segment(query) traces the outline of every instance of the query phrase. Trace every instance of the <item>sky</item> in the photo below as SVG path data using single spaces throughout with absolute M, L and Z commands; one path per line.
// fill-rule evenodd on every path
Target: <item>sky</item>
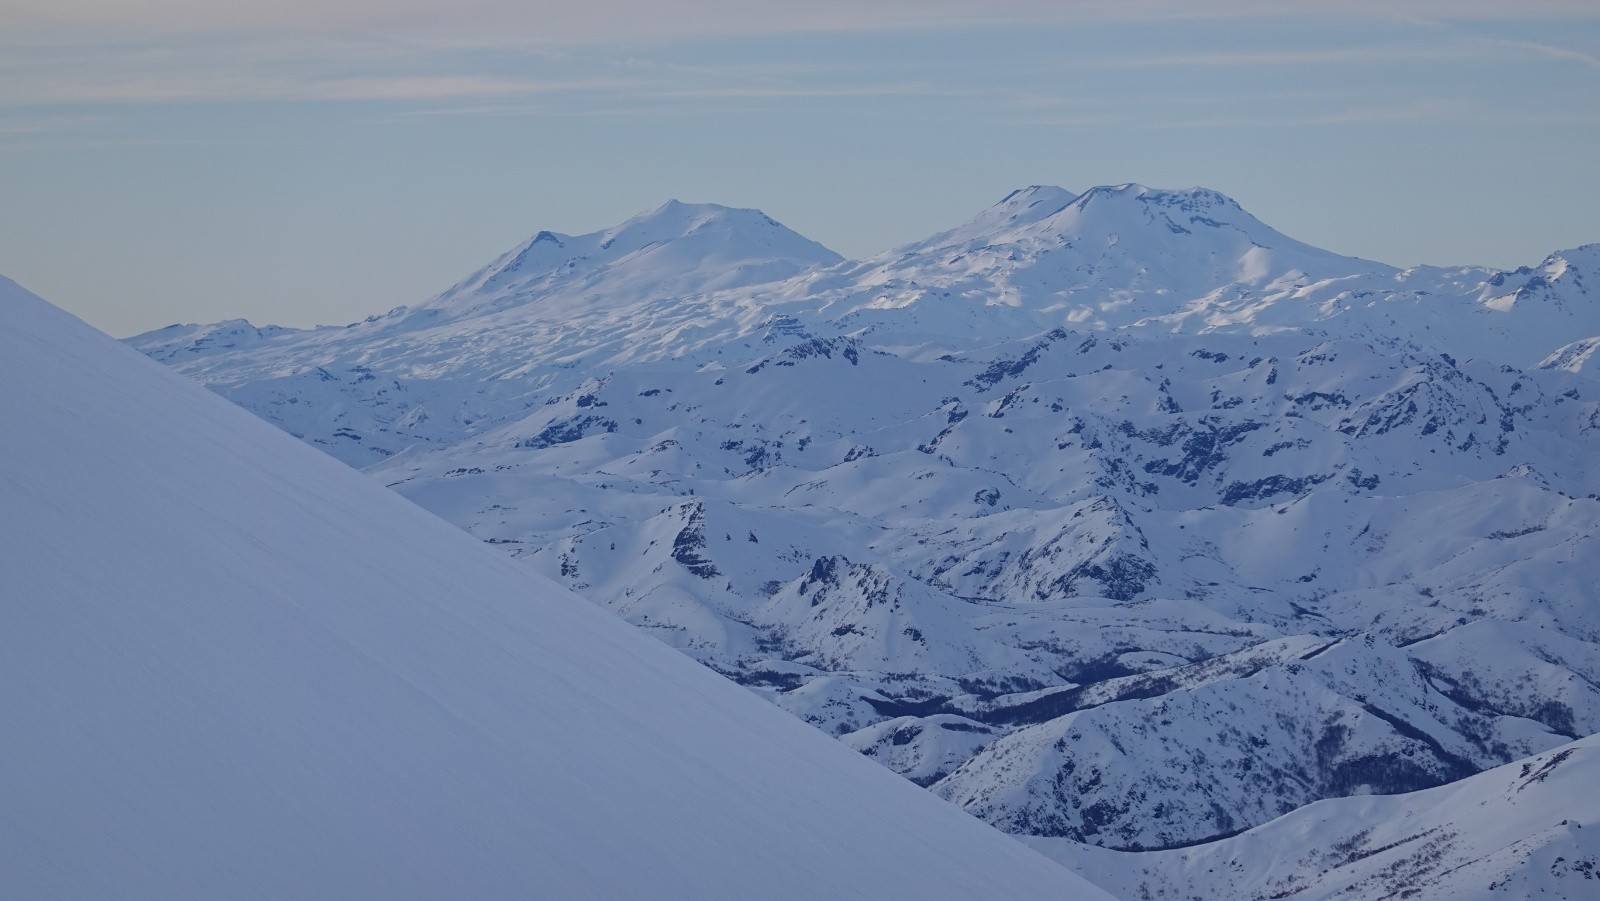
M 1047 183 L 1074 190 L 1119 183 L 1219 189 L 1276 229 L 1325 249 L 1399 265 L 1535 265 L 1549 252 L 1600 240 L 1600 6 L 1591 0 L 1387 2 L 903 0 L 522 2 L 507 0 L 142 0 L 0 0 L 0 272 L 118 337 L 169 324 L 234 318 L 296 326 L 345 323 L 431 296 L 541 229 L 576 234 L 608 227 L 669 198 L 753 207 L 850 257 L 865 257 L 957 224 L 1021 185 Z

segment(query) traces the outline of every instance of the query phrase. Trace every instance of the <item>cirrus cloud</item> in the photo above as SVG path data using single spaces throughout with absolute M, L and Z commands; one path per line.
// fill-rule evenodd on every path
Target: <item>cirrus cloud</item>
M 739 0 L 681 0 L 667 5 L 656 0 L 547 0 L 531 3 L 502 0 L 279 0 L 146 0 L 135 5 L 124 0 L 11 0 L 0 12 L 0 33 L 74 37 L 229 31 L 332 34 L 405 34 L 438 41 L 483 41 L 548 45 L 771 33 L 886 30 L 1000 23 L 1146 22 L 1161 19 L 1320 17 L 1381 20 L 1600 19 L 1600 5 L 1590 0 L 1529 0 L 1514 5 L 1497 0 L 1354 0 L 1284 3 L 1279 0 L 1215 0 L 1206 3 L 1177 0 L 964 0 L 810 0 L 806 3 Z

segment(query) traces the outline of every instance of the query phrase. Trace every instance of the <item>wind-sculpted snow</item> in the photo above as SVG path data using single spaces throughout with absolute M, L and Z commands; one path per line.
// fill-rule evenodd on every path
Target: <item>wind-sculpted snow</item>
M 0 798 L 0 885 L 8 898 L 924 898 L 1097 899 L 1109 897 L 1055 864 L 853 753 L 388 491 L 0 279 L 0 462 L 0 573 Z
M 956 229 L 862 262 L 818 260 L 789 277 L 737 285 L 675 262 L 674 241 L 697 240 L 676 214 L 651 227 L 657 250 L 599 261 L 537 239 L 493 266 L 545 275 L 475 278 L 412 311 L 341 329 L 288 334 L 224 353 L 169 356 L 187 372 L 822 729 L 1001 827 L 1125 848 L 1162 848 L 1227 836 L 1323 798 L 1435 787 L 1600 730 L 1600 627 L 1593 586 L 1600 583 L 1600 399 L 1583 336 L 1600 336 L 1596 247 L 1563 252 L 1525 270 L 1393 268 L 1317 250 L 1276 233 L 1215 191 L 1166 192 L 1128 184 L 1081 193 L 1029 187 Z M 717 265 L 766 274 L 764 259 L 801 260 L 802 239 L 731 241 Z M 763 236 L 776 226 L 745 216 L 737 226 Z M 598 235 L 562 247 L 599 247 Z

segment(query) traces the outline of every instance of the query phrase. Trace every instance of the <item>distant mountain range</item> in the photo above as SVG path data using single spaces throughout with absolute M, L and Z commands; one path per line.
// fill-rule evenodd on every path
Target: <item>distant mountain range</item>
M 341 328 L 267 329 L 241 322 L 163 328 L 129 342 L 540 571 L 1001 829 L 1119 850 L 1131 874 L 1158 848 L 1241 847 L 1245 829 L 1285 846 L 1378 828 L 1385 806 L 1340 801 L 1336 826 L 1301 832 L 1305 806 L 1332 798 L 1429 790 L 1600 732 L 1600 382 L 1592 361 L 1600 330 L 1600 244 L 1559 252 L 1526 269 L 1393 267 L 1318 250 L 1272 230 L 1218 192 L 1025 187 L 957 228 L 865 261 L 847 261 L 754 211 L 673 202 L 607 231 L 573 238 L 544 231 L 436 298 Z M 1574 869 L 1550 891 L 1595 885 Z M 1270 879 L 1315 879 L 1287 864 Z M 1227 897 L 1247 884 L 1206 883 Z

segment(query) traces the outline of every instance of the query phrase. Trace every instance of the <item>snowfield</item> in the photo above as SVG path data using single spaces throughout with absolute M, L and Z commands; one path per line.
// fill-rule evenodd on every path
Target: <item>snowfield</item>
M 1123 185 L 1074 191 L 1025 187 L 956 228 L 860 262 L 841 259 L 755 211 L 674 202 L 593 236 L 539 235 L 437 297 L 344 327 L 172 326 L 129 342 L 928 789 L 1005 830 L 1135 853 L 1209 844 L 1328 800 L 1444 787 L 1600 732 L 1600 384 L 1591 361 L 1600 342 L 1600 244 L 1566 250 L 1519 270 L 1388 266 L 1316 249 L 1276 232 L 1218 192 Z
M 1054 863 L 885 770 L 366 478 L 0 279 L 0 596 L 0 885 L 12 897 L 346 898 L 350 897 L 709 898 L 922 897 L 1107 898 Z

